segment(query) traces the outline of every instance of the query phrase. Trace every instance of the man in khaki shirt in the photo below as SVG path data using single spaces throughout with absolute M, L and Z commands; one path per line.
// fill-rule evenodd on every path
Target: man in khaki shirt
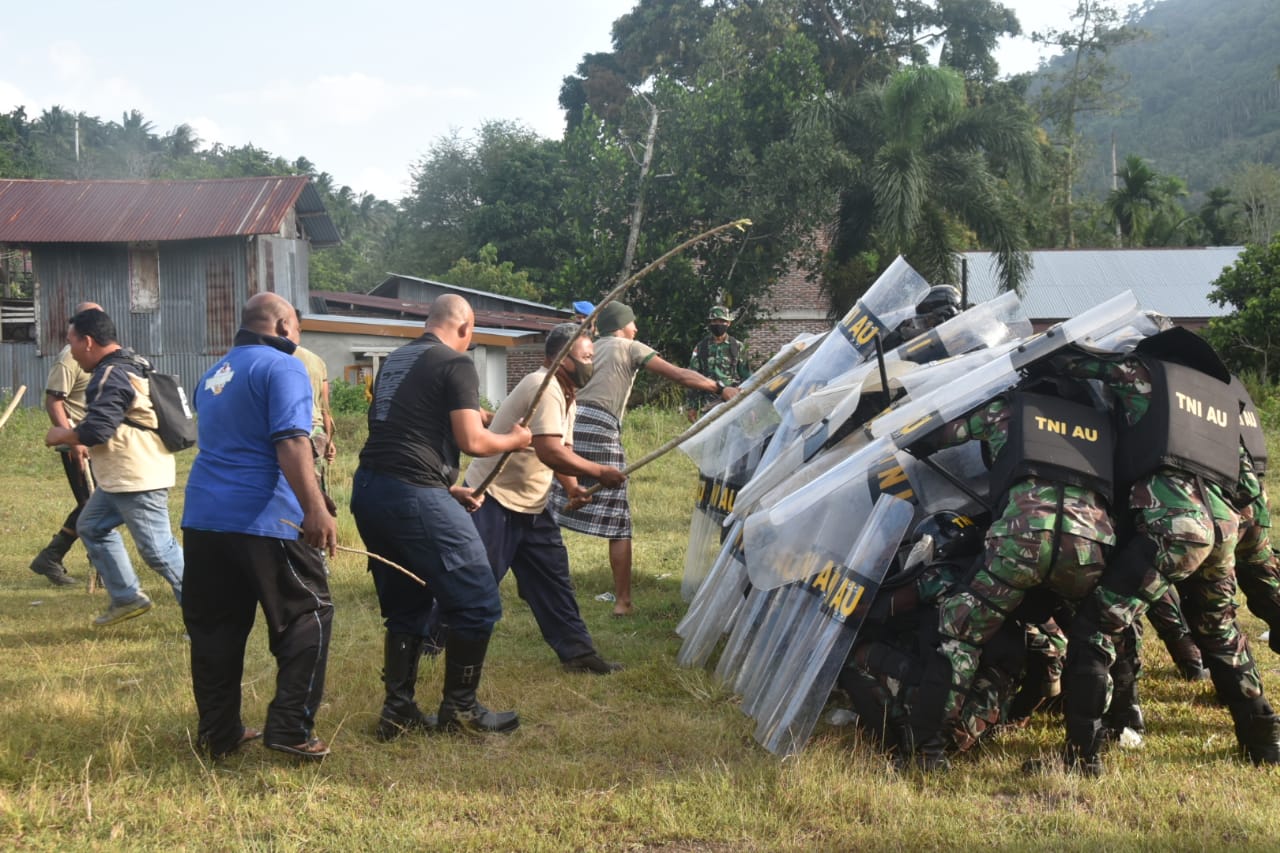
M 299 344 L 292 355 L 303 362 L 311 384 L 313 401 L 313 420 L 310 438 L 313 450 L 317 479 L 322 492 L 328 493 L 327 471 L 336 456 L 335 430 L 330 408 L 330 386 L 326 363 L 320 356 Z M 301 313 L 295 310 L 300 329 L 303 317 Z
M 568 555 L 558 526 L 547 505 L 553 479 L 558 479 L 573 503 L 589 501 L 575 480 L 578 475 L 589 476 L 613 488 L 622 484 L 626 476 L 619 469 L 592 462 L 572 452 L 572 438 L 576 407 L 573 396 L 591 378 L 593 343 L 585 336 L 578 338 L 539 401 L 527 425 L 533 436 L 532 446 L 512 454 L 484 495 L 483 503 L 471 516 L 498 581 L 510 569 L 516 577 L 520 595 L 529 605 L 545 640 L 556 652 L 565 671 L 607 674 L 622 669 L 621 665 L 604 660 L 596 649 L 579 611 L 569 571 Z M 525 414 L 554 357 L 579 328 L 576 324 L 561 324 L 548 333 L 543 367 L 522 379 L 496 412 L 490 430 L 504 434 Z M 481 483 L 497 465 L 497 457 L 474 460 L 467 472 L 464 483 L 473 488 Z
M 69 486 L 77 504 L 49 543 L 35 558 L 30 565 L 32 571 L 45 577 L 56 586 L 74 585 L 77 581 L 69 575 L 62 561 L 77 539 L 76 524 L 80 514 L 92 491 L 88 448 L 83 446 L 59 447 L 59 454 Z M 45 392 L 45 409 L 53 426 L 70 430 L 84 418 L 86 404 L 85 397 L 90 377 L 72 358 L 69 345 L 63 347 L 48 375 Z M 91 309 L 102 309 L 97 303 L 86 302 L 76 306 L 76 313 Z

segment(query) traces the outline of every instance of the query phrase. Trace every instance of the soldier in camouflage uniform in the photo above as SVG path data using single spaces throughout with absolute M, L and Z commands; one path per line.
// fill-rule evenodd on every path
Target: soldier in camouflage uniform
M 1069 382 L 1034 388 L 1050 395 L 1013 392 L 945 425 L 911 452 L 927 452 L 973 440 L 981 440 L 992 467 L 992 492 L 998 494 L 999 516 L 986 532 L 985 560 L 974 574 L 938 601 L 940 647 L 926 672 L 911 724 L 918 764 L 925 769 L 939 765 L 948 737 L 961 749 L 968 748 L 971 734 L 959 723 L 985 648 L 1032 590 L 1045 589 L 1066 602 L 1080 602 L 1092 591 L 1103 571 L 1107 551 L 1116 541 L 1108 506 L 1112 438 L 1105 413 L 1070 398 L 1080 396 L 1080 389 Z M 1093 432 L 1092 459 L 1062 457 L 1056 462 L 1042 450 L 1040 460 L 1028 455 L 1048 423 L 1059 421 L 1077 426 L 1090 423 Z M 1049 431 L 1058 443 L 1058 453 L 1071 452 L 1071 442 L 1087 443 L 1082 436 L 1074 438 Z M 1052 683 L 1046 676 L 1042 681 L 1047 690 Z
M 1061 365 L 1071 376 L 1101 379 L 1114 393 L 1122 417 L 1119 461 L 1122 479 L 1132 482 L 1127 503 L 1131 533 L 1110 559 L 1102 581 L 1073 621 L 1064 682 L 1064 710 L 1067 738 L 1064 756 L 1066 767 L 1091 775 L 1100 774 L 1109 669 L 1117 661 L 1116 642 L 1173 583 L 1178 583 L 1188 621 L 1221 701 L 1230 709 L 1243 753 L 1256 764 L 1280 764 L 1280 721 L 1263 696 L 1261 682 L 1247 642 L 1236 623 L 1233 600 L 1235 588 L 1234 557 L 1240 521 L 1228 497 L 1237 478 L 1238 421 L 1233 416 L 1238 409 L 1229 388 L 1225 369 L 1206 342 L 1178 327 L 1144 340 L 1130 357 L 1117 360 L 1083 358 Z
M 710 310 L 708 317 L 708 334 L 695 346 L 689 364 L 690 368 L 718 382 L 724 387 L 738 386 L 752 374 L 742 342 L 728 334 L 731 318 L 730 313 L 726 307 L 717 305 Z M 686 395 L 686 412 L 690 421 L 694 421 L 719 401 L 719 397 L 705 392 L 689 391 Z
M 1280 653 L 1280 565 L 1269 538 L 1270 518 L 1267 494 L 1263 482 L 1267 464 L 1267 447 L 1257 408 L 1238 377 L 1233 377 L 1233 386 L 1241 399 L 1241 473 L 1235 499 L 1240 515 L 1239 540 L 1235 551 L 1238 587 L 1245 595 L 1249 609 L 1268 624 L 1270 630 L 1269 645 L 1272 651 Z

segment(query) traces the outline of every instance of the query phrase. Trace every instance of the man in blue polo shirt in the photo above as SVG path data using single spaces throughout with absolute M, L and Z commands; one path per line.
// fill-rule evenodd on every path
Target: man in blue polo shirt
M 276 294 L 260 293 L 247 300 L 232 350 L 203 376 L 195 391 L 199 451 L 187 483 L 183 528 L 187 571 L 183 602 L 184 621 L 191 639 L 191 672 L 199 718 L 198 743 L 215 758 L 228 755 L 246 742 L 263 736 L 268 747 L 306 759 L 320 759 L 329 753 L 327 745 L 313 734 L 314 717 L 323 689 L 333 610 L 321 551 L 335 552 L 336 525 L 316 481 L 311 443 L 312 391 L 304 364 L 291 356 L 300 335 L 293 306 Z M 259 603 L 267 620 L 270 648 L 278 663 L 276 694 L 268 709 L 265 733 L 241 724 L 241 684 L 245 647 Z M 302 536 L 286 522 L 302 525 Z

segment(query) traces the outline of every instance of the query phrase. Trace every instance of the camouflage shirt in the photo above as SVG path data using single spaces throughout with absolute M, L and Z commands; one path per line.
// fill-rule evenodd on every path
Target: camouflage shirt
M 717 343 L 709 335 L 696 344 L 688 367 L 727 386 L 738 386 L 752 374 L 748 363 L 745 345 L 731 336 L 726 336 L 724 341 Z M 714 396 L 705 392 L 690 391 L 686 394 L 687 408 L 702 410 L 717 401 Z M 738 354 L 735 361 L 733 353 L 736 348 Z
M 1033 477 L 1026 477 L 1013 484 L 1005 494 L 1005 511 L 988 527 L 987 538 L 1003 538 L 1028 530 L 1055 530 L 1111 546 L 1116 540 L 1114 527 L 1103 498 L 1092 490 Z M 944 425 L 940 431 L 939 448 L 955 446 L 970 440 L 985 441 L 991 460 L 995 460 L 1008 442 L 1011 412 L 1008 399 L 1000 397 L 975 410 Z M 1060 489 L 1062 501 L 1061 522 L 1056 517 Z

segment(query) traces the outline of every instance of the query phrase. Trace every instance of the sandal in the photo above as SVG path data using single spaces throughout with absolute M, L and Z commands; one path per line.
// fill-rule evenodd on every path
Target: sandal
M 293 745 L 269 743 L 265 744 L 267 748 L 308 760 L 321 760 L 330 754 L 330 749 L 323 741 L 313 736 L 304 743 Z

